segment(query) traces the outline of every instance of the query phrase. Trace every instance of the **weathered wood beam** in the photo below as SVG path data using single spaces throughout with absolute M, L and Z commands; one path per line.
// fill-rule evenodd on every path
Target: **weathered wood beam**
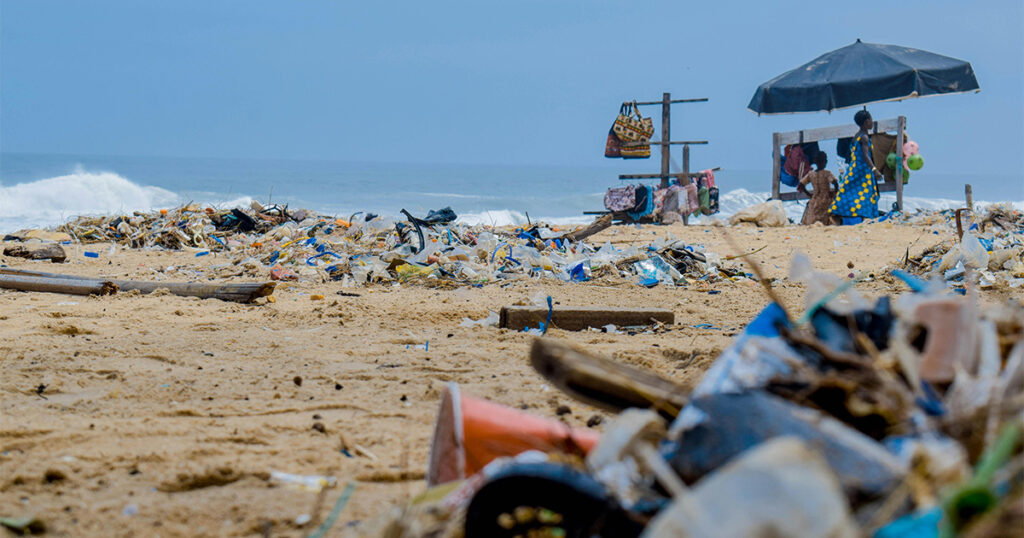
M 702 102 L 706 102 L 710 99 L 706 98 L 691 98 L 689 99 L 677 99 L 668 101 L 670 104 L 687 103 Z M 663 104 L 663 101 L 643 101 L 634 103 L 640 106 L 661 105 Z
M 842 138 L 855 136 L 859 129 L 852 121 L 847 125 L 835 126 L 777 133 L 779 137 L 779 145 L 784 145 Z M 899 120 L 895 118 L 875 121 L 873 132 L 897 132 Z
M 657 322 L 670 325 L 674 323 L 674 313 L 670 310 L 657 308 L 591 307 L 571 307 L 557 306 L 552 309 L 551 325 L 560 329 L 572 331 L 584 330 L 591 327 L 600 328 L 610 324 L 618 326 L 636 326 L 651 325 Z M 506 306 L 501 309 L 499 326 L 519 331 L 531 327 L 536 327 L 547 319 L 548 311 L 547 307 L 529 306 Z
M 152 293 L 158 289 L 166 289 L 173 295 L 218 299 L 237 302 L 250 302 L 258 298 L 271 295 L 276 286 L 276 282 L 254 283 L 236 283 L 222 284 L 138 281 L 83 277 L 70 275 L 27 271 L 5 268 L 0 268 L 0 275 L 4 275 L 41 278 L 52 280 L 69 280 L 92 284 L 111 283 L 115 286 L 115 290 L 126 291 L 137 290 L 144 294 Z M 29 291 L 47 291 L 45 290 L 25 290 Z
M 583 353 L 561 342 L 538 338 L 533 343 L 530 354 L 531 364 L 538 373 L 562 391 L 576 399 L 591 405 L 615 412 L 630 408 L 653 409 L 670 418 L 675 417 L 688 401 L 689 389 L 642 369 L 618 363 L 609 359 Z

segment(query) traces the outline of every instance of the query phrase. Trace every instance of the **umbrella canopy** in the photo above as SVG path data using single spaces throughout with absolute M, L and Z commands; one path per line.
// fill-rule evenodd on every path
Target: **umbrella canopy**
M 762 114 L 826 111 L 884 101 L 898 100 L 929 95 L 979 91 L 979 85 L 969 62 L 916 49 L 892 45 L 863 43 L 858 39 L 855 43 L 825 54 L 808 63 L 787 72 L 759 86 L 748 106 L 751 111 Z

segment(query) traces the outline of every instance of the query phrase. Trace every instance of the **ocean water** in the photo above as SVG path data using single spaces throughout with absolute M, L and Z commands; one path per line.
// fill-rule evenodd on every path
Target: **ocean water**
M 361 211 L 396 216 L 403 207 L 415 215 L 425 215 L 428 210 L 451 206 L 463 222 L 505 225 L 541 220 L 552 224 L 583 223 L 593 219 L 582 212 L 603 209 L 603 195 L 606 188 L 623 184 L 616 174 L 653 170 L 656 162 L 626 162 L 619 168 L 602 167 L 506 166 L 359 163 L 276 159 L 225 159 L 0 153 L 0 232 L 55 225 L 72 216 L 125 213 L 171 207 L 192 201 L 224 208 L 248 205 L 251 200 L 287 204 L 341 217 Z M 931 173 L 927 168 L 914 173 L 904 195 L 907 210 L 959 207 L 963 202 L 963 183 L 972 183 L 976 202 L 1010 202 L 1024 210 L 1024 174 L 976 175 Z M 721 216 L 763 201 L 768 197 L 770 171 L 730 170 L 727 166 L 715 176 L 721 192 Z M 799 220 L 804 204 L 791 201 L 786 208 L 790 217 Z M 880 207 L 887 208 L 895 201 L 894 194 L 883 195 Z

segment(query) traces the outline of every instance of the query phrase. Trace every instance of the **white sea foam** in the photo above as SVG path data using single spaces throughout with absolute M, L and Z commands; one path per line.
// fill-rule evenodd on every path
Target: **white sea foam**
M 532 216 L 528 219 L 524 213 L 518 211 L 503 209 L 505 210 L 492 210 L 474 213 L 467 213 L 459 215 L 457 222 L 462 224 L 471 225 L 512 226 L 526 225 L 531 222 L 535 223 L 542 222 L 551 225 L 585 224 L 593 220 L 593 217 L 582 215 L 577 216 L 541 217 Z
M 247 207 L 253 199 L 247 196 L 239 196 L 228 199 L 214 193 L 204 193 L 195 198 L 182 196 L 164 188 L 140 185 L 113 172 L 93 172 L 77 170 L 71 174 L 8 186 L 0 185 L 0 232 L 11 232 L 19 229 L 57 225 L 69 218 L 80 215 L 106 215 L 173 207 L 191 201 L 220 208 Z M 571 225 L 591 222 L 593 217 L 580 214 L 558 215 L 531 215 L 529 220 L 525 212 L 507 209 L 492 209 L 475 212 L 460 212 L 458 222 L 470 225 L 525 225 L 529 222 L 544 222 L 551 225 Z M 763 202 L 769 198 L 768 192 L 754 192 L 743 189 L 735 189 L 722 194 L 720 198 L 720 213 L 712 218 L 727 217 L 740 209 Z M 962 207 L 962 200 L 908 197 L 905 200 L 906 213 L 912 213 L 918 210 L 937 210 Z M 805 205 L 803 201 L 785 203 L 786 214 L 794 221 L 799 221 Z M 887 194 L 881 197 L 880 208 L 884 210 L 890 208 L 895 200 L 895 195 Z M 496 206 L 501 207 L 501 197 L 485 196 Z M 1011 202 L 1015 209 L 1024 210 L 1024 201 Z M 438 193 L 438 197 L 455 196 Z M 695 219 L 698 224 L 707 217 Z M 359 208 L 372 211 L 378 208 Z M 314 203 L 310 209 L 318 209 Z M 978 201 L 982 206 L 988 202 Z
M 72 217 L 83 215 L 107 215 L 174 207 L 189 201 L 171 191 L 160 187 L 139 185 L 113 172 L 93 172 L 77 169 L 71 174 L 7 186 L 0 185 L 0 232 L 9 232 L 21 229 L 57 225 Z M 253 199 L 245 196 L 219 201 L 215 195 L 211 195 L 211 199 L 194 201 L 223 208 L 247 207 Z

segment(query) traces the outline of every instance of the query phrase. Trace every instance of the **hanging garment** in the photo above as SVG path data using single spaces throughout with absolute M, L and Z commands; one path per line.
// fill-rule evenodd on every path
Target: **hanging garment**
M 799 144 L 792 144 L 785 147 L 785 160 L 784 169 L 787 173 L 795 178 L 800 178 L 807 172 L 811 170 L 810 163 L 802 148 Z
M 841 217 L 874 218 L 878 217 L 878 194 L 874 175 L 861 150 L 862 144 L 866 144 L 868 153 L 872 151 L 870 137 L 864 134 L 859 134 L 854 140 L 850 147 L 850 159 L 851 165 L 847 173 L 840 179 L 836 196 L 829 210 L 830 213 Z
M 896 135 L 892 135 L 885 133 L 877 133 L 870 135 L 872 146 L 872 159 L 877 168 L 882 172 L 885 182 L 895 183 L 895 168 L 887 166 L 887 156 L 892 152 L 896 152 Z
M 654 211 L 658 212 L 662 210 L 664 205 L 664 199 L 668 192 L 668 188 L 660 188 L 654 190 L 653 194 L 654 204 Z
M 607 190 L 604 199 L 604 204 L 606 209 L 617 212 L 631 210 L 636 204 L 636 195 L 634 186 L 630 185 L 625 187 L 611 188 Z
M 632 220 L 636 221 L 653 213 L 654 208 L 653 199 L 653 193 L 651 188 L 643 185 L 639 185 L 635 187 L 636 196 L 634 208 L 626 213 Z
M 680 212 L 686 215 L 693 214 L 700 210 L 700 206 L 698 196 L 698 188 L 694 183 L 690 183 L 682 187 L 686 190 L 687 196 L 687 207 L 685 212 L 681 206 L 680 208 Z
M 786 160 L 785 155 L 781 156 L 780 171 L 780 181 L 781 183 L 790 187 L 796 187 L 798 184 L 798 179 L 786 172 L 785 166 L 786 164 Z
M 819 145 L 817 141 L 813 142 L 809 142 L 801 144 L 801 148 L 808 161 L 809 165 L 813 165 L 817 159 L 817 155 L 821 152 Z M 805 170 L 805 174 L 812 170 L 808 169 Z
M 841 138 L 837 140 L 836 151 L 837 155 L 847 164 L 850 164 L 850 146 L 852 145 L 853 139 L 852 137 L 847 137 L 845 138 Z
M 701 171 L 706 182 L 708 187 L 712 188 L 716 187 L 715 180 L 714 171 L 711 169 L 706 169 Z

